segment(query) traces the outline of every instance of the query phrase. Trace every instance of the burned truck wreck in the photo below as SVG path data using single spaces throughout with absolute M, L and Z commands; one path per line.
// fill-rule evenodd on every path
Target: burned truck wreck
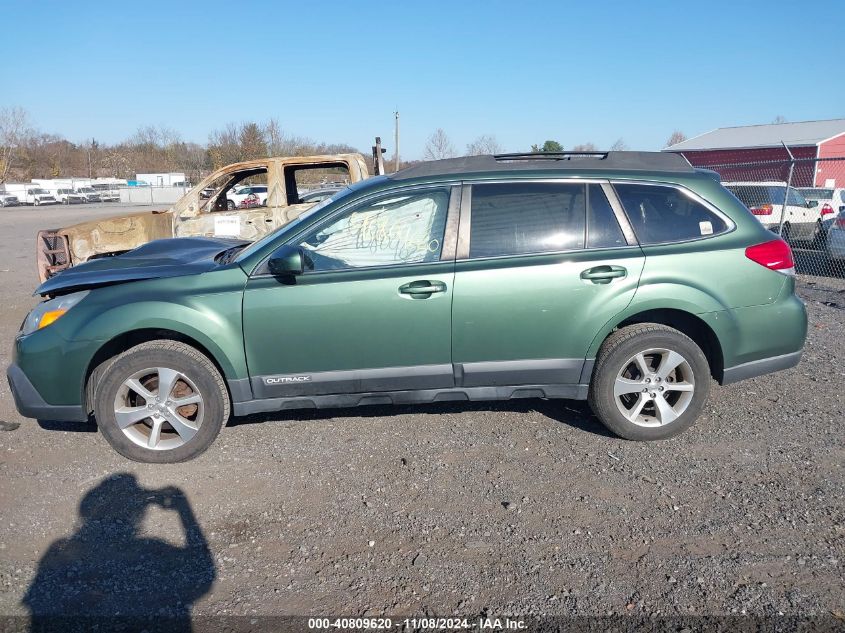
M 65 269 L 90 260 L 123 254 L 153 240 L 176 237 L 222 237 L 253 241 L 295 219 L 318 202 L 344 186 L 367 178 L 369 173 L 366 161 L 359 153 L 330 155 L 268 158 L 231 164 L 214 172 L 199 183 L 169 209 L 140 213 L 81 223 L 64 228 L 39 231 L 36 242 L 36 259 L 39 277 L 42 282 Z

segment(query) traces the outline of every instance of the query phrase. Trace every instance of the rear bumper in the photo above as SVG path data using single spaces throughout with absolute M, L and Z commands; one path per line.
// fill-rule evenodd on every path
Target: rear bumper
M 791 368 L 797 366 L 802 356 L 802 351 L 795 352 L 749 362 L 724 369 L 721 385 L 730 384 L 743 380 Z
M 7 377 L 17 410 L 24 417 L 48 421 L 68 421 L 75 422 L 86 421 L 88 417 L 82 406 L 64 405 L 51 405 L 46 402 L 27 377 L 23 370 L 15 364 L 11 364 L 7 371 Z

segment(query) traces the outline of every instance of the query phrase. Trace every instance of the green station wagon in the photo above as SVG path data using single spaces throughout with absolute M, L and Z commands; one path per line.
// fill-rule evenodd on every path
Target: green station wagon
M 794 294 L 794 264 L 788 244 L 774 237 L 709 171 L 693 169 L 681 156 L 663 153 L 613 152 L 581 154 L 515 154 L 461 158 L 419 164 L 389 176 L 368 179 L 342 190 L 291 223 L 253 243 L 222 239 L 180 238 L 155 241 L 120 256 L 88 262 L 54 276 L 37 289 L 46 299 L 30 313 L 17 337 L 8 377 L 20 414 L 44 420 L 84 421 L 93 417 L 111 446 L 126 457 L 144 462 L 175 462 L 193 458 L 208 448 L 229 417 L 286 409 L 524 398 L 588 399 L 597 417 L 618 436 L 635 440 L 665 439 L 687 429 L 702 411 L 712 379 L 724 384 L 791 367 L 799 362 L 807 330 L 805 306 Z

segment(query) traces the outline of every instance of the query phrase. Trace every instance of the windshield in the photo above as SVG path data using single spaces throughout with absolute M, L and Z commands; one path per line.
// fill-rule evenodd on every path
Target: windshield
M 49 193 L 44 189 L 38 188 L 34 188 L 29 190 L 29 193 L 32 194 L 43 195 Z
M 336 201 L 340 201 L 355 192 L 358 188 L 346 187 L 336 193 L 332 196 L 323 200 L 291 222 L 269 233 L 259 240 L 243 249 L 240 254 L 239 259 L 248 255 L 263 247 L 266 244 L 271 242 L 281 231 L 285 231 L 300 224 L 328 205 Z
M 94 193 L 95 191 L 93 188 L 89 187 L 83 187 L 79 189 L 80 192 L 89 193 Z

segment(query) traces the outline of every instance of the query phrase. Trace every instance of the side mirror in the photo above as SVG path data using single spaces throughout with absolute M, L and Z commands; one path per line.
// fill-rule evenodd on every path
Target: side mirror
M 813 208 L 817 207 L 819 203 L 818 200 L 808 200 L 807 203 L 807 208 Z
M 277 276 L 294 275 L 299 275 L 303 273 L 305 256 L 301 248 L 289 245 L 284 245 L 278 249 L 273 253 L 268 261 L 268 268 L 270 273 Z

